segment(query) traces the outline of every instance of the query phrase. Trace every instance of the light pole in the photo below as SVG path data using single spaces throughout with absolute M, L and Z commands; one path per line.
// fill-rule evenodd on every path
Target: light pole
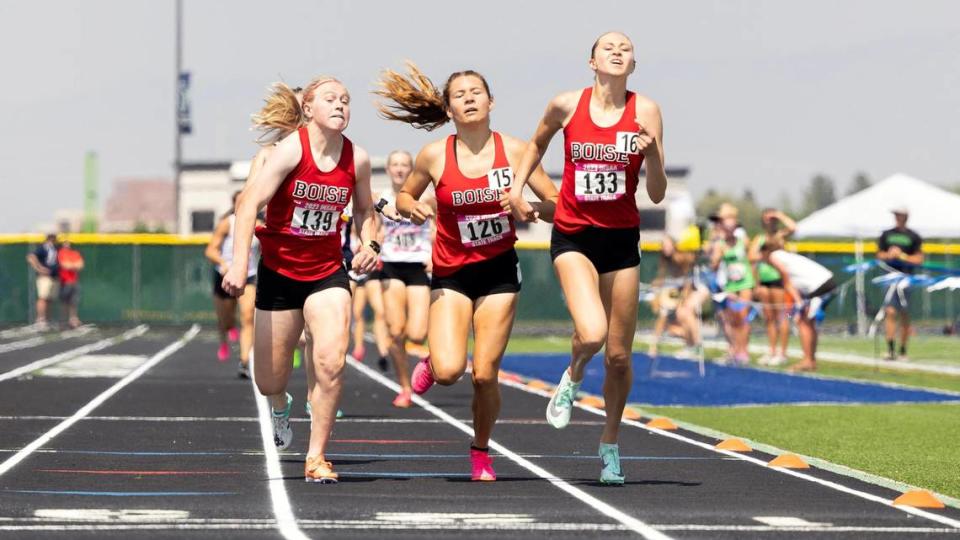
M 183 127 L 182 122 L 182 115 L 185 98 L 182 77 L 182 0 L 175 0 L 175 82 L 176 86 L 175 115 L 175 142 L 174 165 L 175 211 L 174 231 L 178 234 L 182 233 L 180 212 L 181 208 L 181 164 Z

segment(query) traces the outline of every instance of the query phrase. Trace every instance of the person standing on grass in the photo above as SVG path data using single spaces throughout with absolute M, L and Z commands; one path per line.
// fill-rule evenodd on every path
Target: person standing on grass
M 784 288 L 795 302 L 795 318 L 798 327 L 803 354 L 803 359 L 790 367 L 790 371 L 796 372 L 800 371 L 811 372 L 817 370 L 816 353 L 818 339 L 817 324 L 823 317 L 823 312 L 834 296 L 834 291 L 837 286 L 832 272 L 812 259 L 778 248 L 769 242 L 761 246 L 761 261 L 771 265 L 782 276 Z
M 370 187 L 371 166 L 367 152 L 342 135 L 350 120 L 350 94 L 341 82 L 331 77 L 318 77 L 304 89 L 302 106 L 296 110 L 305 125 L 280 141 L 257 174 L 244 189 L 238 201 L 233 261 L 223 280 L 223 289 L 237 297 L 245 288 L 252 239 L 257 212 L 266 205 L 265 225 L 256 231 L 262 247 L 256 298 L 254 375 L 259 391 L 271 401 L 275 444 L 281 450 L 289 446 L 292 436 L 289 419 L 293 399 L 286 391 L 292 369 L 292 353 L 305 326 L 311 340 L 314 380 L 310 439 L 305 462 L 305 481 L 335 484 L 339 477 L 325 457 L 341 393 L 350 321 L 350 288 L 341 246 L 342 213 L 352 198 L 354 219 L 361 224 L 362 247 L 354 254 L 352 269 L 366 273 L 375 267 L 380 246 L 372 239 L 375 227 Z
M 642 164 L 646 165 L 646 194 L 656 204 L 664 199 L 667 182 L 662 141 L 663 131 L 660 107 L 651 99 L 627 90 L 627 78 L 636 69 L 633 41 L 618 31 L 602 34 L 592 46 L 588 63 L 595 76 L 591 87 L 561 93 L 550 101 L 517 171 L 516 183 L 509 197 L 517 219 L 529 220 L 533 210 L 523 199 L 522 190 L 557 132 L 564 131 L 564 170 L 551 240 L 551 256 L 574 323 L 571 360 L 545 412 L 549 423 L 559 429 L 566 426 L 589 360 L 605 347 L 605 373 L 604 390 L 606 422 L 600 438 L 601 483 L 622 484 L 625 480 L 620 465 L 618 441 L 622 413 L 632 384 L 632 350 L 638 310 L 640 218 L 636 198 Z
M 35 324 L 40 330 L 49 328 L 48 315 L 52 308 L 50 304 L 57 298 L 58 278 L 59 273 L 58 248 L 55 234 L 48 234 L 44 242 L 33 252 L 27 255 L 26 260 L 36 274 L 36 319 Z
M 70 240 L 65 240 L 61 245 L 57 256 L 60 269 L 59 274 L 60 285 L 59 296 L 62 305 L 66 311 L 67 323 L 72 328 L 77 328 L 82 324 L 78 316 L 78 306 L 80 293 L 79 284 L 79 274 L 84 268 L 84 260 L 79 251 L 73 249 Z
M 786 314 L 785 304 L 787 300 L 781 276 L 773 267 L 761 259 L 760 249 L 769 243 L 775 249 L 783 249 L 787 239 L 796 231 L 796 223 L 784 213 L 772 208 L 763 209 L 761 220 L 764 232 L 753 239 L 750 248 L 750 261 L 755 264 L 756 292 L 757 298 L 762 304 L 769 344 L 769 353 L 758 360 L 759 365 L 781 365 L 787 362 L 787 350 L 789 335 L 789 320 Z
M 722 269 L 725 276 L 723 291 L 726 296 L 722 317 L 725 333 L 731 346 L 729 359 L 725 360 L 741 366 L 748 365 L 750 360 L 748 351 L 750 332 L 750 323 L 753 313 L 751 302 L 755 281 L 749 258 L 747 236 L 738 221 L 739 212 L 736 207 L 728 203 L 723 203 L 715 214 L 711 215 L 710 219 L 714 224 L 714 235 L 709 255 L 711 268 L 716 271 Z
M 923 264 L 924 258 L 921 235 L 906 226 L 909 216 L 909 210 L 902 206 L 892 209 L 896 224 L 894 228 L 883 231 L 878 241 L 877 259 L 890 268 L 904 274 L 913 274 L 916 267 Z M 899 282 L 895 281 L 886 292 L 885 301 L 885 330 L 887 345 L 885 360 L 908 360 L 907 345 L 911 329 L 909 306 L 910 292 L 909 287 L 900 286 Z M 900 351 L 894 356 L 898 323 L 900 327 Z
M 378 94 L 390 103 L 379 105 L 382 116 L 430 131 L 452 121 L 457 132 L 425 145 L 418 154 L 412 170 L 396 198 L 396 210 L 419 226 L 434 218 L 436 222 L 436 233 L 432 249 L 432 275 L 428 331 L 429 355 L 416 364 L 410 381 L 414 392 L 421 395 L 436 383 L 454 385 L 466 371 L 468 338 L 472 326 L 474 337 L 472 372 L 474 437 L 470 449 L 472 481 L 494 481 L 496 476 L 488 450 L 489 439 L 500 411 L 499 368 L 513 325 L 521 279 L 518 256 L 514 248 L 516 238 L 515 225 L 505 196 L 525 147 L 524 141 L 490 130 L 490 114 L 495 105 L 486 79 L 471 69 L 451 74 L 441 91 L 411 63 L 408 76 L 388 70 L 381 78 Z M 545 203 L 536 203 L 532 213 L 550 221 L 557 196 L 555 187 L 540 167 L 532 172 L 531 187 Z M 436 196 L 436 208 L 420 198 L 432 183 Z

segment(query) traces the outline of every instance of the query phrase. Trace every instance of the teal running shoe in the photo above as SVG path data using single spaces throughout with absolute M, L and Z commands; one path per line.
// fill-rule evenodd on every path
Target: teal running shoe
M 570 380 L 569 370 L 565 370 L 560 382 L 546 409 L 546 419 L 552 426 L 558 429 L 563 429 L 569 424 L 573 403 L 579 390 L 581 383 L 575 383 Z

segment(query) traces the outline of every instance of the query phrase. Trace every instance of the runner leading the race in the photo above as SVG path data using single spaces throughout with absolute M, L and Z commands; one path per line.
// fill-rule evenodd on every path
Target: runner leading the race
M 468 336 L 472 325 L 474 338 L 472 373 L 474 438 L 471 445 L 472 481 L 494 481 L 496 477 L 488 451 L 488 443 L 502 403 L 498 383 L 499 366 L 512 329 L 521 279 L 519 263 L 514 244 L 516 239 L 514 223 L 505 196 L 513 178 L 513 171 L 524 150 L 524 141 L 490 130 L 490 113 L 495 105 L 486 80 L 472 69 L 451 74 L 441 91 L 411 63 L 408 76 L 386 70 L 376 93 L 390 102 L 379 104 L 382 115 L 388 119 L 404 122 L 429 131 L 453 121 L 456 133 L 428 144 L 420 150 L 411 173 L 397 196 L 398 213 L 420 225 L 435 217 L 437 226 L 432 255 L 433 271 L 428 330 L 429 356 L 418 363 L 412 376 L 412 390 L 421 395 L 435 383 L 452 386 L 466 371 Z M 532 212 L 547 220 L 552 219 L 557 194 L 554 186 L 541 167 L 531 174 L 531 186 L 544 203 L 535 203 Z M 437 208 L 419 199 L 432 183 L 435 189 Z
M 646 192 L 655 204 L 664 199 L 667 180 L 663 164 L 662 121 L 659 107 L 653 100 L 627 90 L 627 78 L 635 70 L 634 45 L 627 36 L 616 31 L 601 35 L 593 45 L 588 64 L 594 75 L 593 86 L 559 94 L 549 103 L 517 171 L 510 201 L 516 218 L 528 221 L 534 209 L 523 200 L 522 190 L 557 131 L 564 131 L 564 171 L 551 241 L 551 254 L 574 325 L 571 362 L 546 410 L 547 420 L 559 430 L 569 423 L 572 406 L 589 360 L 605 346 L 605 380 L 603 385 L 607 420 L 600 438 L 601 483 L 623 484 L 617 441 L 622 413 L 632 384 L 631 356 L 637 316 L 639 271 L 639 213 L 635 197 L 642 163 L 646 162 Z
M 325 456 L 341 392 L 350 321 L 350 288 L 340 244 L 341 216 L 352 195 L 354 220 L 362 224 L 363 247 L 353 256 L 352 268 L 364 273 L 376 266 L 379 244 L 369 241 L 374 232 L 370 183 L 371 168 L 368 153 L 342 135 L 350 120 L 350 95 L 342 83 L 331 77 L 319 77 L 304 88 L 302 112 L 306 125 L 282 140 L 238 200 L 234 259 L 223 281 L 223 289 L 236 296 L 244 289 L 256 213 L 266 205 L 266 225 L 256 231 L 262 248 L 256 300 L 254 376 L 259 391 L 270 399 L 273 409 L 275 443 L 280 449 L 288 447 L 293 436 L 288 422 L 293 398 L 285 391 L 292 368 L 292 352 L 305 325 L 312 342 L 312 358 L 315 380 L 311 393 L 312 407 L 311 432 L 305 467 L 306 482 L 334 483 L 339 478 Z

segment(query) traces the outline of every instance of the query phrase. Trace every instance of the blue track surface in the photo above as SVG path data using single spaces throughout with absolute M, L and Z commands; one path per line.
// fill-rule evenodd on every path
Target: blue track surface
M 634 382 L 628 402 L 656 405 L 714 406 L 790 403 L 871 403 L 960 401 L 960 396 L 932 391 L 897 388 L 876 384 L 824 379 L 749 368 L 727 367 L 707 362 L 705 377 L 699 377 L 697 363 L 660 356 L 656 374 L 650 375 L 651 357 L 637 352 L 634 356 Z M 569 362 L 569 354 L 519 354 L 504 356 L 501 369 L 556 384 Z M 597 356 L 589 364 L 581 390 L 590 394 L 601 395 L 604 370 L 602 357 Z

